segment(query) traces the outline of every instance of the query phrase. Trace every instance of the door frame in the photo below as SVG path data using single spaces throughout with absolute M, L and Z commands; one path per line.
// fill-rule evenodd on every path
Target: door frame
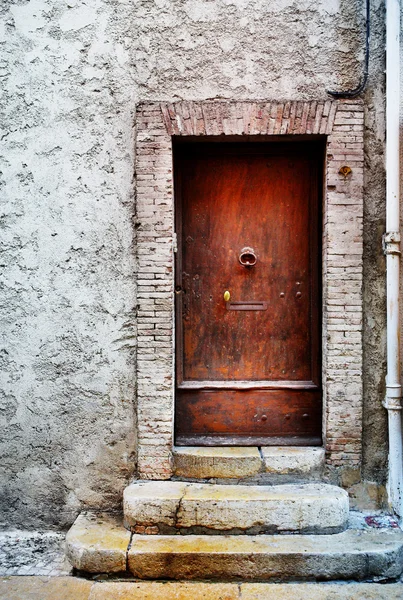
M 362 340 L 363 160 L 364 107 L 361 100 L 235 102 L 218 101 L 164 103 L 145 103 L 138 105 L 136 115 L 136 191 L 137 317 L 137 361 L 138 475 L 144 479 L 169 479 L 172 475 L 172 457 L 175 381 L 174 372 L 174 304 L 173 253 L 175 249 L 172 150 L 174 139 L 179 136 L 196 137 L 200 139 L 247 139 L 251 141 L 323 138 L 326 142 L 326 154 L 323 198 L 322 301 L 323 310 L 322 329 L 323 438 L 329 466 L 356 468 L 360 466 L 362 438 Z

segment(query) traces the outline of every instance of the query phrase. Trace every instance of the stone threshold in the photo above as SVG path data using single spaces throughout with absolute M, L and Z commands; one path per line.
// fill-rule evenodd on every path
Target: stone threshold
M 324 465 L 325 451 L 323 447 L 269 447 L 203 447 L 199 446 L 187 447 L 181 447 L 175 446 L 173 450 L 173 474 L 176 479 L 196 480 L 219 479 L 226 480 L 230 479 L 239 480 L 254 478 L 264 480 L 279 476 L 283 482 L 287 481 L 287 477 L 294 479 L 319 479 Z
M 79 516 L 67 535 L 66 541 L 68 558 L 75 570 L 95 574 L 114 574 L 142 579 L 243 581 L 265 581 L 279 578 L 283 581 L 294 579 L 378 581 L 390 581 L 398 579 L 403 571 L 403 532 L 399 529 L 351 529 L 334 535 L 302 535 L 212 536 L 195 535 L 191 536 L 137 535 L 132 534 L 124 528 L 120 517 L 105 514 L 87 513 Z

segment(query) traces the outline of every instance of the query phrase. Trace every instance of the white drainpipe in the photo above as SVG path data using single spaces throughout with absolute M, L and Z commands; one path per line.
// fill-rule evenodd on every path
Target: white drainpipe
M 387 180 L 386 191 L 386 223 L 385 246 L 387 277 L 387 361 L 386 394 L 384 405 L 388 412 L 389 442 L 389 463 L 388 494 L 390 506 L 399 516 L 403 518 L 403 467 L 401 397 L 400 340 L 400 233 L 399 187 L 400 183 L 399 166 L 399 119 L 400 97 L 400 66 L 399 62 L 400 52 L 400 0 L 386 0 L 386 176 Z

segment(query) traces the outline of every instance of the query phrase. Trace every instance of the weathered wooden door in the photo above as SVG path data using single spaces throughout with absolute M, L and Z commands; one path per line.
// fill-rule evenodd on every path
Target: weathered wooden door
M 176 266 L 176 442 L 180 445 L 218 445 L 321 444 L 320 279 L 320 183 L 321 147 L 311 143 L 178 144 L 175 153 L 176 224 L 178 243 Z

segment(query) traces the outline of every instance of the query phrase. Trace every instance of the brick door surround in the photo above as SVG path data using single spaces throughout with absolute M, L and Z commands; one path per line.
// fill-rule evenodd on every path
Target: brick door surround
M 259 137 L 268 141 L 283 136 L 326 136 L 326 159 L 323 198 L 323 313 L 322 332 L 324 416 L 323 429 L 327 464 L 336 467 L 359 467 L 361 462 L 362 432 L 362 317 L 363 225 L 364 109 L 362 100 L 292 101 L 285 102 L 267 101 L 241 102 L 225 100 L 213 101 L 165 103 L 159 102 L 138 104 L 136 114 L 136 196 L 138 332 L 137 353 L 138 476 L 142 479 L 169 479 L 172 475 L 172 458 L 174 411 L 174 211 L 172 149 L 172 136 L 219 136 L 224 141 L 238 135 L 251 141 Z

